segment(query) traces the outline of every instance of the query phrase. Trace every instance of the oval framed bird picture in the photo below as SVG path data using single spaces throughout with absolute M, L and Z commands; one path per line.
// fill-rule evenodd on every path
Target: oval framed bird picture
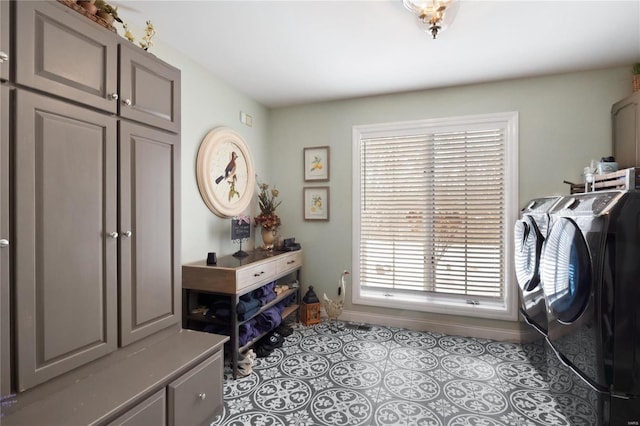
M 204 202 L 213 213 L 220 217 L 227 218 L 235 216 L 243 212 L 248 206 L 254 194 L 255 186 L 255 171 L 251 155 L 248 146 L 240 134 L 227 127 L 218 127 L 210 131 L 203 140 L 199 148 L 197 156 L 196 173 L 198 187 Z

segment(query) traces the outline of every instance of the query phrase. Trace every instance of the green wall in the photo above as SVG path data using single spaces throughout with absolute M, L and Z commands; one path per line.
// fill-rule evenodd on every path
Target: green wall
M 563 181 L 581 182 L 583 168 L 592 160 L 611 154 L 610 108 L 613 103 L 631 93 L 630 67 L 599 70 L 380 96 L 269 109 L 225 83 L 179 52 L 158 42 L 151 52 L 182 70 L 182 263 L 203 259 L 208 251 L 216 251 L 220 255 L 234 253 L 238 247 L 230 241 L 229 220 L 216 217 L 204 205 L 198 191 L 195 176 L 195 164 L 198 147 L 207 132 L 216 126 L 229 126 L 243 135 L 249 145 L 260 179 L 279 188 L 282 204 L 278 210 L 283 222 L 280 237 L 295 237 L 304 250 L 303 286 L 314 285 L 318 293 L 334 294 L 341 270 L 351 269 L 352 253 L 351 181 L 352 167 L 352 125 L 511 111 L 519 112 L 519 205 L 536 196 L 568 193 L 568 186 Z M 351 305 L 348 284 L 346 313 L 382 319 L 401 318 L 409 322 L 445 324 L 456 330 L 480 326 L 490 330 L 519 330 L 519 323 Z M 302 165 L 303 147 L 327 146 L 331 148 L 330 179 L 328 183 L 304 184 Z M 302 187 L 330 185 L 330 222 L 304 222 L 302 210 Z M 240 110 L 253 116 L 253 127 L 247 127 L 239 121 Z M 263 243 L 258 235 L 242 247 L 248 250 Z M 258 205 L 254 202 L 247 213 L 255 214 Z
M 582 179 L 582 170 L 590 161 L 611 154 L 610 108 L 613 103 L 631 93 L 631 81 L 629 68 L 610 69 L 507 81 L 297 106 L 272 110 L 270 115 L 269 162 L 274 182 L 280 189 L 284 201 L 280 209 L 283 223 L 282 234 L 295 237 L 302 244 L 305 254 L 304 259 L 303 284 L 314 286 L 320 295 L 324 292 L 334 295 L 339 275 L 343 269 L 351 269 L 352 255 L 352 125 L 511 111 L 519 112 L 519 206 L 534 197 L 555 194 L 568 194 L 568 186 L 563 180 L 577 182 Z M 302 154 L 304 147 L 330 145 L 331 152 L 330 175 L 330 222 L 304 222 L 302 215 L 302 189 L 303 185 Z M 382 316 L 464 325 L 472 324 L 498 328 L 516 328 L 517 324 L 417 312 L 409 312 L 351 304 L 349 287 L 345 310 Z
M 150 52 L 181 70 L 182 96 L 182 185 L 181 189 L 182 207 L 182 264 L 206 258 L 207 252 L 215 252 L 221 255 L 233 253 L 238 250 L 238 245 L 230 240 L 230 219 L 223 219 L 216 216 L 208 209 L 202 200 L 197 186 L 196 175 L 196 159 L 199 146 L 208 132 L 215 127 L 224 126 L 232 128 L 243 136 L 252 154 L 257 175 L 268 177 L 270 170 L 268 140 L 269 110 L 251 98 L 228 85 L 196 63 L 179 52 L 158 42 Z M 251 128 L 240 122 L 240 111 L 250 114 L 254 120 Z M 253 240 L 243 244 L 243 250 L 253 249 Z M 255 200 L 249 210 L 258 209 Z M 260 236 L 257 243 L 261 244 Z

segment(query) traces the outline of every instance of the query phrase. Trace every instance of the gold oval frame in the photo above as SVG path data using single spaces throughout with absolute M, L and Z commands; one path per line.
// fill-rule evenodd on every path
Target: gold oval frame
M 198 151 L 196 163 L 196 175 L 198 187 L 204 202 L 213 213 L 220 217 L 227 218 L 236 216 L 244 211 L 249 205 L 254 194 L 256 183 L 254 165 L 248 146 L 240 134 L 227 127 L 217 127 L 208 132 L 201 144 Z M 235 167 L 225 170 L 235 162 Z

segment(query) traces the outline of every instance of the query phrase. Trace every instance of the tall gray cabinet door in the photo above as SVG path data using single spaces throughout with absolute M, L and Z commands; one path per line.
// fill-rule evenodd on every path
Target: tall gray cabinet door
M 179 229 L 180 181 L 180 148 L 178 135 L 127 122 L 120 122 L 120 179 L 119 196 L 120 204 L 119 227 L 122 237 L 119 242 L 120 252 L 120 337 L 122 347 L 180 321 L 181 282 Z
M 15 154 L 15 245 L 16 333 L 18 388 L 22 391 L 115 350 L 117 346 L 117 207 L 116 120 L 112 117 L 46 97 L 20 91 L 16 95 Z
M 177 133 L 180 129 L 180 103 L 181 91 L 180 70 L 158 59 L 129 43 L 120 45 L 120 116 Z
M 5 396 L 10 394 L 10 352 L 10 310 L 9 275 L 11 240 L 9 232 L 9 175 L 9 117 L 9 93 L 10 89 L 6 86 L 0 85 L 0 395 Z
M 55 1 L 17 1 L 16 6 L 16 47 L 14 60 L 16 69 L 15 79 L 18 83 L 114 113 L 117 111 L 117 66 L 117 36 L 70 8 Z

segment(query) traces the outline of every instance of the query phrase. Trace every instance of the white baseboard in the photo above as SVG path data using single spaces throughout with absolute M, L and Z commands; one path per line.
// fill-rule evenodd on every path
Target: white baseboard
M 533 336 L 529 336 L 528 330 L 516 330 L 455 323 L 423 319 L 416 319 L 393 316 L 372 314 L 345 310 L 340 317 L 341 320 L 376 325 L 396 327 L 419 331 L 430 331 L 443 334 L 450 335 L 479 338 L 508 342 L 524 342 L 533 340 Z

